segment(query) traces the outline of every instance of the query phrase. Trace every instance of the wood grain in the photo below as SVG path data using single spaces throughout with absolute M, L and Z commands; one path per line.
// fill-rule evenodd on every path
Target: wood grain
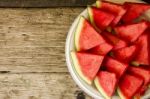
M 6 8 L 8 9 L 0 8 L 0 67 L 0 99 L 85 99 L 76 97 L 83 93 L 75 84 L 68 72 L 67 67 L 65 61 L 65 42 L 68 30 L 71 24 L 75 18 L 84 8 L 53 8 L 37 9 L 39 8 L 31 9 L 20 9 L 14 8 L 15 9 Z M 86 95 L 86 99 L 90 99 L 91 98 Z
M 1 8 L 0 11 L 0 65 L 0 71 L 8 71 L 17 73 L 20 72 L 64 72 L 68 72 L 67 68 L 66 68 L 64 51 L 65 47 L 65 42 L 67 34 L 68 31 L 71 24 L 75 18 L 83 9 L 84 8 L 62 8 L 54 9 L 56 8 L 44 9 L 5 9 Z
M 82 7 L 80 6 L 84 7 L 82 6 L 86 7 L 85 6 L 93 4 L 95 1 L 96 0 L 0 0 L 0 7 L 25 7 L 30 8 L 28 7 L 33 8 L 41 7 L 39 8 L 43 7 L 41 8 L 46 7 Z
M 76 99 L 77 94 L 82 91 L 75 85 L 75 84 L 68 74 L 64 73 L 56 74 L 52 73 L 39 73 L 37 74 L 33 73 L 29 73 L 27 74 L 6 74 L 0 75 L 0 99 Z M 85 98 L 88 99 L 92 99 L 89 97 Z M 61 76 L 59 75 L 61 74 Z

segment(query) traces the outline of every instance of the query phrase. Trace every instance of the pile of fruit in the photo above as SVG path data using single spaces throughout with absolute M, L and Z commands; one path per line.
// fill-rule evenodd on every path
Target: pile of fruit
M 110 99 L 114 94 L 116 90 L 121 99 L 131 99 L 138 96 L 144 95 L 145 92 L 150 84 L 150 26 L 150 22 L 146 21 L 146 19 L 142 19 L 138 20 L 146 10 L 150 9 L 150 5 L 139 3 L 134 3 L 126 2 L 122 5 L 117 4 L 104 1 L 96 1 L 96 6 L 92 6 L 87 8 L 89 17 L 89 20 L 81 16 L 75 31 L 74 36 L 74 41 L 76 49 L 75 51 L 71 51 L 72 61 L 77 72 L 82 79 L 87 83 L 91 85 L 94 84 L 95 86 L 106 99 Z

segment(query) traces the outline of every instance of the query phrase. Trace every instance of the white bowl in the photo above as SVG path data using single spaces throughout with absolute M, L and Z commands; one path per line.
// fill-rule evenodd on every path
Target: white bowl
M 94 86 L 89 85 L 81 79 L 77 72 L 76 71 L 73 65 L 73 63 L 70 55 L 70 51 L 75 50 L 74 41 L 74 37 L 75 29 L 76 27 L 80 16 L 83 16 L 88 19 L 88 15 L 87 10 L 86 8 L 75 20 L 70 28 L 66 41 L 66 46 L 65 50 L 66 60 L 68 68 L 69 71 L 72 77 L 78 86 L 86 93 L 90 96 L 94 98 L 95 99 L 103 99 L 105 98 L 101 95 L 102 94 L 95 89 L 97 88 L 92 87 Z M 142 99 L 149 99 L 150 97 L 150 90 L 148 90 L 145 95 L 145 96 L 142 97 Z M 114 94 L 113 99 L 120 99 L 119 96 L 115 95 Z M 120 1 L 122 1 L 121 3 L 125 2 L 123 1 L 125 0 L 118 0 L 120 4 Z M 117 2 L 117 0 L 114 0 L 114 2 Z M 140 1 L 135 0 L 138 2 Z

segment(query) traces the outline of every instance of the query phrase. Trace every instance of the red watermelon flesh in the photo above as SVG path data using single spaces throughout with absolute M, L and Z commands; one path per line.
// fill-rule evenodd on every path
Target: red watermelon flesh
M 106 99 L 111 99 L 112 95 L 113 95 L 116 88 L 117 80 L 116 75 L 113 73 L 112 73 L 105 71 L 102 71 L 98 72 L 98 73 L 95 80 L 94 81 L 97 88 Z
M 137 49 L 135 45 L 133 45 L 131 46 L 126 47 L 116 50 L 114 50 L 113 53 L 114 57 L 121 61 L 126 62 L 128 62 L 132 60 L 135 54 Z
M 100 29 L 98 30 L 103 30 L 110 25 L 110 24 L 113 20 L 114 19 L 114 15 L 110 13 L 104 11 L 94 7 L 88 7 L 88 11 L 90 18 L 91 23 L 95 26 L 96 26 L 96 28 Z
M 150 72 L 148 70 L 138 67 L 129 66 L 128 71 L 129 72 L 134 75 L 137 76 L 141 77 L 142 79 L 143 77 L 144 83 L 145 84 L 143 84 L 141 89 L 140 89 L 139 93 L 142 94 L 146 91 L 148 84 L 150 80 Z
M 148 41 L 148 36 L 149 34 L 148 33 L 144 33 L 144 34 L 140 36 L 138 40 L 136 41 L 136 45 L 137 45 L 139 52 L 138 50 L 138 54 L 136 54 L 135 58 L 133 60 L 136 64 L 141 65 L 150 65 L 149 62 L 149 54 Z
M 117 60 L 110 57 L 107 57 L 104 63 L 105 68 L 106 66 L 106 71 L 107 69 L 110 73 L 111 72 L 115 73 L 118 79 L 124 74 L 127 69 L 128 65 Z
M 141 87 L 143 83 L 143 79 L 140 78 L 133 75 L 125 74 L 119 82 L 118 86 L 119 86 L 117 91 L 119 95 L 121 98 L 122 99 L 132 99 L 133 97 L 136 93 Z
M 136 41 L 137 39 L 147 28 L 148 27 L 146 22 L 138 22 L 140 23 L 126 25 L 122 26 L 115 27 L 115 31 L 119 37 L 120 37 L 128 42 L 131 42 L 129 43 Z
M 141 66 L 143 69 L 145 69 L 149 71 L 149 74 L 150 74 L 150 66 L 146 65 L 145 66 Z M 149 87 L 150 87 L 150 81 L 149 81 Z M 150 76 L 150 75 L 149 76 Z
M 131 23 L 132 22 L 141 15 L 147 10 L 150 9 L 150 5 L 145 4 L 141 3 L 132 3 L 126 2 L 124 5 L 125 9 L 127 9 L 127 11 L 123 18 L 122 18 L 125 23 Z
M 120 39 L 114 35 L 108 32 L 103 32 L 104 37 L 109 41 L 110 41 L 110 43 L 114 46 L 113 49 L 114 50 L 116 50 L 127 46 L 127 43 L 124 41 Z
M 87 50 L 100 44 L 105 42 L 105 41 L 101 35 L 98 34 L 100 33 L 96 32 L 96 31 L 89 23 L 85 18 L 81 17 L 78 23 L 75 33 L 75 44 L 77 51 Z
M 95 47 L 90 50 L 91 53 L 97 54 L 105 56 L 113 47 L 112 45 L 107 42 L 104 43 L 99 45 Z
M 72 60 L 74 64 L 74 66 L 77 72 L 83 80 L 90 84 L 91 84 L 92 80 L 94 80 L 95 77 L 98 71 L 99 70 L 104 57 L 104 56 L 89 54 L 90 53 L 76 52 L 71 52 Z
M 115 19 L 112 21 L 111 25 L 114 26 L 118 24 L 120 20 L 126 12 L 126 11 L 121 5 L 108 2 L 104 1 L 97 0 L 96 4 L 98 8 L 102 9 L 103 10 L 114 14 L 115 15 Z

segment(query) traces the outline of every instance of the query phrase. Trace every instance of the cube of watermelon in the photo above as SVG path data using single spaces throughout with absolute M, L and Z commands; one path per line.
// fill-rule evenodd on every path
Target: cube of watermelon
M 115 19 L 112 21 L 111 26 L 113 26 L 117 25 L 123 16 L 126 12 L 126 11 L 122 6 L 122 5 L 117 4 L 104 1 L 97 0 L 96 2 L 96 6 L 101 9 L 108 12 L 113 13 L 115 15 Z
M 130 73 L 136 76 L 138 76 L 142 78 L 143 78 L 144 82 L 144 85 L 143 83 L 141 90 L 140 88 L 139 92 L 142 96 L 146 90 L 148 87 L 148 86 L 150 79 L 150 71 L 142 68 L 138 67 L 129 66 L 128 71 Z
M 133 97 L 136 93 L 141 87 L 143 82 L 143 79 L 135 76 L 133 75 L 125 74 L 119 82 L 119 83 L 117 91 L 121 99 L 132 99 Z
M 76 50 L 79 51 L 87 50 L 99 45 L 100 44 L 104 43 L 105 42 L 104 38 L 100 35 L 99 34 L 91 25 L 84 17 L 80 17 L 80 19 L 78 23 L 77 27 L 75 31 L 75 42 L 74 40 L 75 44 Z
M 105 29 L 107 28 L 105 27 L 108 27 L 115 17 L 113 14 L 109 13 L 94 7 L 88 7 L 88 12 L 90 19 L 90 21 L 95 28 L 100 32 L 104 30 Z
M 96 76 L 96 75 L 99 70 L 104 57 L 99 55 L 95 55 L 83 52 L 76 52 L 72 51 L 71 53 L 72 59 L 72 61 L 74 65 L 73 65 L 76 71 L 79 75 L 81 78 L 82 79 L 87 83 L 90 84 L 92 84 L 92 82 Z
M 120 39 L 116 36 L 109 32 L 104 32 L 102 33 L 107 40 L 113 45 L 113 50 L 116 50 L 127 46 L 127 43 L 124 41 Z
M 114 93 L 116 88 L 117 80 L 116 75 L 113 73 L 112 73 L 105 71 L 102 71 L 98 72 L 98 73 L 94 81 L 96 87 L 106 99 L 111 99 L 111 98 Z
M 114 57 L 121 61 L 126 62 L 127 62 L 127 63 L 131 61 L 135 55 L 137 51 L 137 49 L 136 45 L 132 45 L 132 46 L 125 47 L 117 50 L 112 51 Z
M 106 41 L 106 42 L 95 47 L 89 50 L 89 52 L 96 54 L 105 56 L 113 47 L 110 43 Z
M 134 66 L 135 65 L 150 65 L 149 58 L 149 53 L 148 42 L 149 44 L 148 40 L 148 36 L 149 34 L 147 33 L 150 33 L 149 31 L 145 32 L 143 35 L 142 34 L 136 42 L 136 45 L 138 49 L 138 53 L 135 57 L 132 62 Z
M 137 40 L 138 37 L 146 30 L 148 26 L 146 22 L 144 21 L 142 22 L 141 22 L 134 24 L 123 25 L 121 26 L 115 27 L 115 29 L 114 29 L 117 35 L 128 42 L 131 43 Z
M 123 18 L 122 18 L 125 23 L 131 23 L 137 18 L 141 15 L 146 11 L 149 9 L 150 9 L 150 5 L 141 3 L 136 3 L 126 2 L 124 5 L 125 9 L 127 9 L 127 11 Z
M 117 60 L 110 57 L 107 57 L 104 61 L 104 66 L 106 67 L 106 71 L 107 69 L 110 73 L 111 72 L 115 73 L 118 79 L 124 74 L 127 69 L 128 65 Z

